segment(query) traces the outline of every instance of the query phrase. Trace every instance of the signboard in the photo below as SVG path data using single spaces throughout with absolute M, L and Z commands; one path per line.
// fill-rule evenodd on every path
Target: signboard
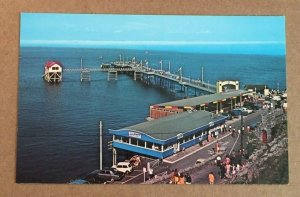
M 130 130 L 129 135 L 129 137 L 137 138 L 141 139 L 141 134 L 140 133 L 132 132 Z

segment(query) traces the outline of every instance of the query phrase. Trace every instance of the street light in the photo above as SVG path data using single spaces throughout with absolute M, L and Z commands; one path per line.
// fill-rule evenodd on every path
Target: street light
M 241 134 L 240 132 L 241 136 L 241 155 L 243 155 L 243 135 L 244 131 L 243 122 L 243 113 L 241 108 Z M 240 94 L 240 106 L 242 109 L 242 94 Z

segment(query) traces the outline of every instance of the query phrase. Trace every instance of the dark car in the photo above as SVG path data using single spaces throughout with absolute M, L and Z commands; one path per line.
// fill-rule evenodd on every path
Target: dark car
M 106 184 L 114 181 L 113 179 L 109 180 L 106 178 L 100 175 L 96 172 L 95 171 L 87 175 L 84 179 L 85 180 L 89 183 L 92 184 Z
M 248 112 L 247 111 L 243 111 L 239 109 L 234 109 L 232 112 L 232 116 L 236 118 L 237 117 L 241 116 L 241 113 L 243 116 L 247 116 L 248 114 Z
M 259 103 L 249 102 L 245 102 L 243 106 L 249 109 L 254 110 L 258 110 L 263 106 Z
M 222 115 L 227 117 L 229 119 L 227 120 L 232 120 L 233 119 L 232 114 L 231 112 L 223 112 Z
M 109 169 L 104 169 L 106 170 L 96 170 L 90 173 L 83 178 L 76 179 L 69 182 L 69 184 L 107 184 L 112 183 L 115 181 L 121 180 L 124 176 L 124 173 L 114 171 Z
M 88 178 L 90 178 L 101 181 L 103 180 L 108 181 L 116 181 L 120 180 L 124 177 L 124 173 L 115 171 L 108 169 L 104 169 L 106 170 L 96 170 L 87 175 Z

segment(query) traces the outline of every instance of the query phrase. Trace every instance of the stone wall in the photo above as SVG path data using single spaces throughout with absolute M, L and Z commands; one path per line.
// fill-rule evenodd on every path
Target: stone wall
M 238 172 L 236 176 L 231 179 L 223 181 L 225 182 L 223 183 L 239 184 L 248 183 L 253 183 L 253 180 L 259 178 L 260 173 L 264 170 L 270 166 L 267 165 L 267 161 L 271 161 L 276 164 L 277 162 L 278 164 L 278 157 L 280 156 L 288 150 L 288 139 L 286 133 L 283 134 L 279 136 L 269 143 L 263 146 L 258 150 L 255 150 L 251 155 L 248 160 L 244 165 L 242 170 Z

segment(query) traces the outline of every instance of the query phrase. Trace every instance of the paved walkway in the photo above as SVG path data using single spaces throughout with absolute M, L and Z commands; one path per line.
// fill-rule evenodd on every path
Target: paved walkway
M 219 141 L 231 135 L 231 133 L 227 132 L 225 133 L 223 133 L 219 134 L 218 139 L 214 138 L 212 138 L 210 142 L 204 141 L 202 146 L 200 146 L 197 144 L 184 150 L 177 153 L 168 157 L 163 160 L 165 163 L 169 163 L 172 164 L 177 162 L 201 150 L 205 149 L 213 144 L 215 144 L 219 139 Z M 231 120 L 226 122 L 227 125 L 232 124 L 233 124 L 239 121 L 239 119 L 234 119 L 236 120 Z M 208 155 L 208 157 L 212 155 Z M 222 145 L 221 141 L 220 144 Z

